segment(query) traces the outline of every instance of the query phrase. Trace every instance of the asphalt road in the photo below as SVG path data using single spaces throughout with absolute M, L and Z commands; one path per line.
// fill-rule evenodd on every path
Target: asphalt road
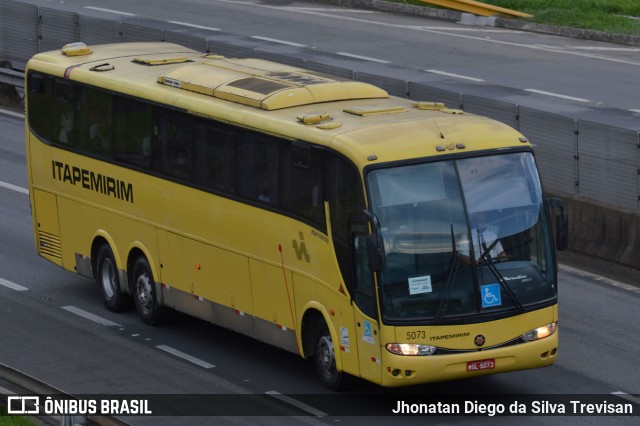
M 638 130 L 640 119 L 640 86 L 636 83 L 640 62 L 640 48 L 489 27 L 473 26 L 412 16 L 305 2 L 273 0 L 206 0 L 143 1 L 111 0 L 107 1 L 67 0 L 63 1 L 29 0 L 32 4 L 111 19 L 132 20 L 147 18 L 169 23 L 170 28 L 177 31 L 194 31 L 213 39 L 370 73 L 430 84 L 445 89 L 492 98 Z
M 384 389 L 358 381 L 347 394 L 349 405 L 359 416 L 334 415 L 317 417 L 319 413 L 330 412 L 332 400 L 307 395 L 336 395 L 320 385 L 310 364 L 293 355 L 198 320 L 178 315 L 168 325 L 154 328 L 142 324 L 134 311 L 115 315 L 102 306 L 97 289 L 91 281 L 67 272 L 36 256 L 28 198 L 24 190 L 27 186 L 23 120 L 19 117 L 0 114 L 0 312 L 0 363 L 14 368 L 68 393 L 77 394 L 181 394 L 260 395 L 261 399 L 248 404 L 245 398 L 232 399 L 226 407 L 235 414 L 252 412 L 263 415 L 249 417 L 232 415 L 214 418 L 130 417 L 126 420 L 135 425 L 178 424 L 280 424 L 284 421 L 297 424 L 326 424 L 383 425 L 392 421 L 404 424 L 514 424 L 512 417 L 389 417 L 390 413 L 380 412 L 379 398 L 387 402 L 405 399 L 407 395 L 433 401 L 448 395 L 465 395 L 471 398 L 490 395 L 526 396 L 531 394 L 543 400 L 551 395 L 565 395 L 573 399 L 595 394 L 611 402 L 634 402 L 635 412 L 640 414 L 640 372 L 636 364 L 640 354 L 639 310 L 640 292 L 637 288 L 564 267 L 560 274 L 560 350 L 557 364 L 548 368 L 404 389 Z M 630 417 L 562 417 L 565 424 L 630 424 Z M 530 416 L 516 419 L 523 424 L 558 424 L 558 417 Z M 293 395 L 293 400 L 283 401 L 278 395 Z M 291 416 L 286 418 L 269 416 L 264 413 Z

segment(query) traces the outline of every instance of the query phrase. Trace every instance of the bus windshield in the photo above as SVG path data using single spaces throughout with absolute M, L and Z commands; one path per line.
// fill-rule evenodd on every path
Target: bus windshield
M 386 269 L 380 273 L 379 291 L 381 310 L 384 319 L 394 321 L 456 322 L 478 314 L 506 315 L 533 309 L 556 301 L 555 269 L 549 229 L 538 174 L 532 154 L 528 152 L 504 154 L 398 166 L 371 171 L 367 176 L 372 209 L 378 218 L 386 255 Z

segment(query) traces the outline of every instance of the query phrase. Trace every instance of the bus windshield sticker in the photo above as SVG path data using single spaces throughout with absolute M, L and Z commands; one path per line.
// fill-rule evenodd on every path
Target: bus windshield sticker
M 481 286 L 482 304 L 482 308 L 496 307 L 502 305 L 501 298 L 500 290 L 500 286 L 497 282 L 493 284 L 490 284 Z
M 431 276 L 429 275 L 426 276 L 410 277 L 408 278 L 409 290 L 409 294 L 412 295 L 426 293 L 432 293 Z

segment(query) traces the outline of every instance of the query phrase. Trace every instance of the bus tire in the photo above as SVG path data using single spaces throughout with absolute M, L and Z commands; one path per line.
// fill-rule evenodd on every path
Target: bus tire
M 163 322 L 165 315 L 165 308 L 159 305 L 157 301 L 156 287 L 152 272 L 148 262 L 144 256 L 140 256 L 134 261 L 131 272 L 131 280 L 134 302 L 137 310 L 143 322 L 148 325 L 158 325 Z
M 337 370 L 335 359 L 334 347 L 330 333 L 325 321 L 322 319 L 317 322 L 314 343 L 314 361 L 317 372 L 323 384 L 333 390 L 342 390 L 346 382 L 345 378 L 346 374 Z
M 130 296 L 120 290 L 120 283 L 117 265 L 114 257 L 113 252 L 108 244 L 102 244 L 98 250 L 96 257 L 96 268 L 95 281 L 99 287 L 101 299 L 108 310 L 115 312 L 122 311 L 130 307 L 131 303 Z

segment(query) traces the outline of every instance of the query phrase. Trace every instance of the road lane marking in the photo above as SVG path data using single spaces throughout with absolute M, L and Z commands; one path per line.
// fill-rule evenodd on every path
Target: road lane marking
M 576 56 L 632 65 L 640 66 L 640 61 L 629 60 L 606 57 L 586 52 L 579 52 L 567 50 L 566 46 L 553 47 L 490 39 L 480 36 L 476 36 L 452 33 L 449 29 L 436 30 L 425 27 L 397 24 L 382 22 L 349 16 L 329 14 L 310 10 L 298 9 L 290 9 L 291 12 L 321 16 L 337 20 L 341 20 L 362 23 L 368 25 L 375 25 L 398 29 L 405 29 L 444 35 L 452 37 L 464 38 L 483 42 L 506 45 L 521 48 L 531 49 L 566 55 Z M 281 10 L 287 10 L 287 8 L 262 4 L 252 3 L 234 0 L 216 0 L 220 2 L 239 4 L 254 8 L 258 7 L 263 8 Z M 509 29 L 503 32 L 511 32 Z
M 83 8 L 87 9 L 99 11 L 109 13 L 127 16 L 136 16 L 138 15 L 132 13 L 115 10 L 105 8 L 90 6 L 86 6 Z
M 391 61 L 380 59 L 364 56 L 349 53 L 345 52 L 337 52 L 337 55 L 353 58 L 369 61 L 380 63 L 388 64 L 392 62 Z
M 60 308 L 86 319 L 104 326 L 112 326 L 123 327 L 116 323 L 104 318 L 83 310 L 74 306 L 65 306 Z
M 216 367 L 212 364 L 192 356 L 176 349 L 166 345 L 157 345 L 156 348 L 169 353 L 178 357 L 207 369 Z
M 203 29 L 213 31 L 221 31 L 221 29 L 217 28 L 194 24 L 178 21 L 169 21 L 167 22 L 179 25 L 186 26 L 199 29 Z
M 0 285 L 16 291 L 26 291 L 29 289 L 28 288 L 12 282 L 4 279 L 0 278 Z
M 433 69 L 424 70 L 427 72 L 441 75 L 448 76 L 456 78 L 469 80 L 479 82 L 484 82 L 485 80 L 478 78 L 463 75 L 451 73 L 443 71 Z
M 629 401 L 634 403 L 640 405 L 640 398 L 630 395 L 624 392 L 618 391 L 610 393 L 613 395 Z
M 591 101 L 587 99 L 570 96 L 556 93 L 552 92 L 549 92 L 536 89 L 522 89 L 525 91 L 544 95 L 554 97 L 581 102 L 591 102 Z
M 640 109 L 630 109 L 629 111 L 636 113 L 640 113 Z
M 567 272 L 586 278 L 592 279 L 599 282 L 622 289 L 636 293 L 640 295 L 640 288 L 598 275 L 571 267 L 566 265 L 559 264 L 558 267 L 561 270 Z
M 23 119 L 25 118 L 24 114 L 19 113 L 7 110 L 1 109 L 0 108 L 0 113 L 18 118 L 22 118 Z
M 287 41 L 283 40 L 266 37 L 258 36 L 251 36 L 252 39 L 267 41 L 275 43 L 287 45 L 297 47 L 307 47 L 307 45 Z
M 29 193 L 28 189 L 17 186 L 6 182 L 0 181 L 0 187 L 2 187 L 8 189 L 27 195 L 29 195 Z
M 276 391 L 268 391 L 264 393 L 279 400 L 285 402 L 317 417 L 324 417 L 328 415 L 328 414 L 311 406 L 307 404 L 290 397 L 282 394 Z

